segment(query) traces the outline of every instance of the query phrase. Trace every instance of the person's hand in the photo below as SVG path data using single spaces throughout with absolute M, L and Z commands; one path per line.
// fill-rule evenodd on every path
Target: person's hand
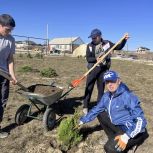
M 126 147 L 129 139 L 130 139 L 126 133 L 125 133 L 122 135 L 116 136 L 114 140 L 118 141 L 117 142 L 116 146 L 115 147 L 118 151 L 122 151 L 125 150 Z
M 80 120 L 79 119 L 79 123 L 72 129 L 74 130 L 79 129 L 81 125 L 85 124 Z
M 126 33 L 124 34 L 125 40 L 128 40 L 130 37 L 128 33 Z
M 11 78 L 13 79 L 9 82 L 13 85 L 17 85 L 15 84 L 18 82 L 16 78 L 14 77 Z
M 97 56 L 97 63 L 100 59 L 99 56 L 98 58 Z
M 100 63 L 96 66 L 100 66 L 100 64 L 101 62 L 99 56 L 97 59 L 98 60 L 96 61 Z
M 78 125 L 80 126 L 84 124 L 81 120 L 80 120 Z

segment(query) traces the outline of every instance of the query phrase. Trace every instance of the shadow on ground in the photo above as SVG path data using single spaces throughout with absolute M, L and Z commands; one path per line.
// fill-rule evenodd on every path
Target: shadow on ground
M 67 115 L 68 114 L 74 114 L 75 112 L 75 108 L 80 107 L 78 106 L 82 105 L 82 103 L 83 97 L 75 97 L 71 98 L 66 98 L 68 99 L 61 100 L 57 103 L 55 107 L 57 107 L 55 109 L 57 110 L 57 114 Z
M 3 128 L 3 131 L 10 133 L 10 131 L 16 128 L 17 126 L 17 124 L 15 123 L 13 123 Z
M 96 126 L 88 127 L 84 127 L 80 129 L 80 133 L 83 135 L 83 139 L 86 139 L 88 135 L 92 134 L 94 132 L 103 130 L 101 129 L 103 128 L 99 125 L 94 125 Z

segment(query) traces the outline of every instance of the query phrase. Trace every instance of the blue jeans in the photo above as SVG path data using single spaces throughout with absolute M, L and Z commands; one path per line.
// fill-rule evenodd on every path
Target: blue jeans
M 2 76 L 0 76 L 0 122 L 2 122 L 4 111 L 5 106 L 6 108 L 7 99 L 8 101 L 9 91 L 9 80 L 6 79 Z

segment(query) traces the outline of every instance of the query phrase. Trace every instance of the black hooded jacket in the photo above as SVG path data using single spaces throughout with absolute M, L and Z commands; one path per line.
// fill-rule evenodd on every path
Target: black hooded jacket
M 90 69 L 97 61 L 95 54 L 95 51 L 96 45 L 91 42 L 91 44 L 90 42 L 87 46 L 86 53 L 86 59 L 88 63 L 88 69 Z M 106 63 L 105 64 L 101 63 L 100 65 L 102 69 L 109 69 L 111 65 L 111 57 L 112 56 L 108 55 L 105 60 L 106 60 Z M 107 50 L 106 52 L 115 45 L 113 44 L 115 43 L 110 42 L 112 41 L 106 40 L 101 39 L 102 45 L 103 46 L 108 43 L 109 43 L 109 47 L 110 46 Z M 125 38 L 119 45 L 118 44 L 114 50 L 120 50 L 125 46 L 126 42 Z

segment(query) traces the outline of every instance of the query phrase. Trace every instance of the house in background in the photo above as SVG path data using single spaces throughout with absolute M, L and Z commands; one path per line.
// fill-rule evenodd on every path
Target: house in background
M 17 41 L 15 42 L 16 50 L 16 51 L 21 52 L 25 52 L 23 53 L 31 51 L 43 52 L 46 48 L 46 46 L 42 44 L 37 44 L 36 42 L 29 40 L 25 40 L 23 41 Z
M 144 47 L 140 47 L 136 49 L 136 52 L 142 54 L 148 53 L 150 50 L 149 48 Z
M 63 53 L 67 53 L 72 54 L 75 49 L 81 45 L 84 44 L 84 43 L 80 37 L 68 37 L 66 38 L 55 38 L 49 41 L 50 54 L 51 53 L 59 53 L 57 54 Z
M 25 41 L 16 41 L 15 43 L 16 49 L 22 49 L 26 50 L 29 49 L 30 50 L 34 48 L 34 46 L 38 45 L 33 41 L 27 40 L 23 40 Z

